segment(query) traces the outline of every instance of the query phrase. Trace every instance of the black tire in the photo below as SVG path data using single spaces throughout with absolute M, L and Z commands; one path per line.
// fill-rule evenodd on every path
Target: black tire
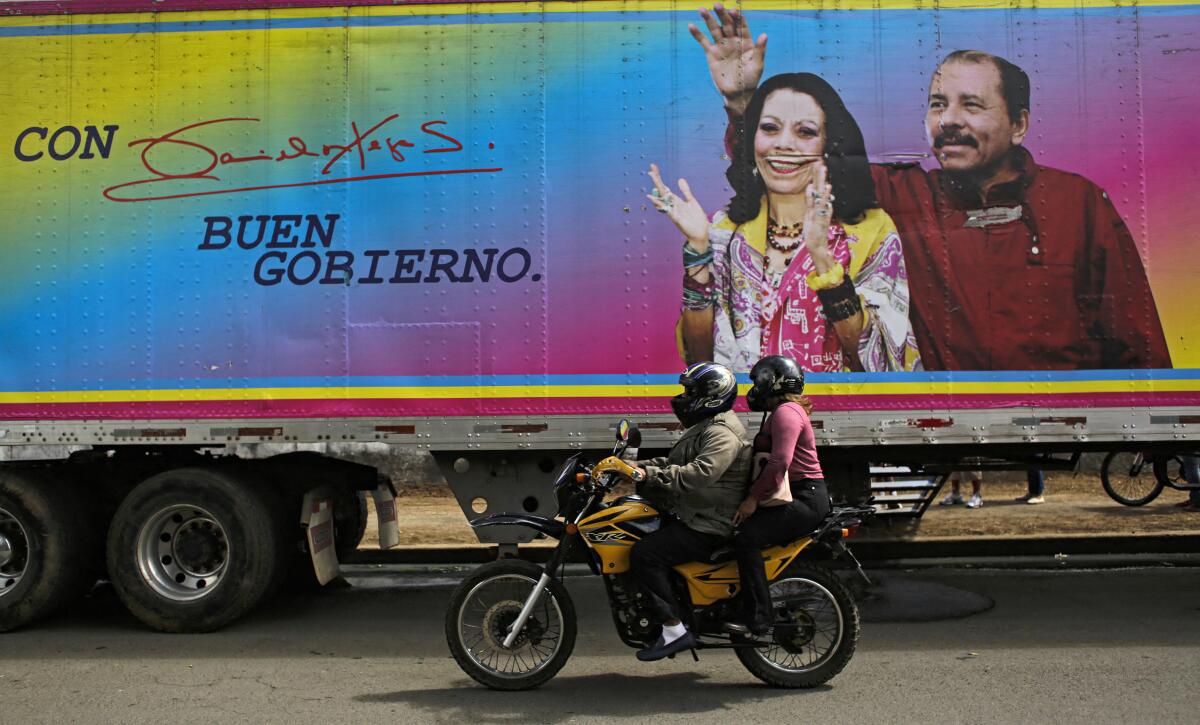
M 481 629 L 480 637 L 483 642 L 495 642 L 495 633 L 506 629 L 543 573 L 541 567 L 523 560 L 511 559 L 482 565 L 469 575 L 454 591 L 445 621 L 445 632 L 452 655 L 463 671 L 476 681 L 492 689 L 510 691 L 533 689 L 554 677 L 570 657 L 576 640 L 576 613 L 568 592 L 559 580 L 551 578 L 528 622 L 540 629 L 539 637 L 551 632 L 555 611 L 561 620 L 557 640 L 554 646 L 544 645 L 551 651 L 548 657 L 526 674 L 506 674 L 479 661 L 464 639 L 464 622 L 471 614 L 466 608 L 473 593 L 486 592 L 489 585 L 495 589 L 512 588 L 510 599 L 500 601 L 486 611 L 483 622 L 494 624 L 492 636 Z M 532 653 L 543 640 L 523 642 Z M 498 657 L 506 656 L 502 650 L 496 650 Z M 523 636 L 531 630 L 527 626 Z
M 776 617 L 775 628 L 771 635 L 772 647 L 757 649 L 748 647 L 735 649 L 738 658 L 750 673 L 771 686 L 787 688 L 812 688 L 822 685 L 841 672 L 854 654 L 860 630 L 859 611 L 849 592 L 839 579 L 825 568 L 806 562 L 795 562 L 770 585 Z M 835 630 L 829 627 L 830 641 L 823 654 L 807 664 L 798 659 L 794 663 L 786 661 L 792 656 L 802 658 L 806 641 L 823 641 L 824 635 L 810 628 L 818 620 L 836 623 Z M 792 654 L 791 649 L 799 649 L 801 654 Z M 805 592 L 813 594 L 810 599 Z
M 42 471 L 0 472 L 0 530 L 8 544 L 4 564 L 0 569 L 0 632 L 10 631 L 50 615 L 89 590 L 96 580 L 96 569 L 88 563 L 94 560 L 92 549 L 96 542 L 92 533 L 96 527 L 80 497 L 70 484 Z
M 299 590 L 313 590 L 321 588 L 313 572 L 304 537 L 297 523 L 304 495 L 314 490 L 333 504 L 335 551 L 340 562 L 354 553 L 364 538 L 368 522 L 368 505 L 366 499 L 371 492 L 357 489 L 369 480 L 374 482 L 378 474 L 374 468 L 360 464 L 329 458 L 320 453 L 308 451 L 294 451 L 273 456 L 265 461 L 270 476 L 274 482 L 282 508 L 286 511 L 290 552 L 290 584 Z
M 282 491 L 277 497 L 277 507 L 283 514 L 281 536 L 285 542 L 286 553 L 282 561 L 284 589 L 296 593 L 309 593 L 319 591 L 324 588 L 317 579 L 306 539 L 298 521 L 302 506 L 303 496 Z M 333 499 L 335 552 L 339 563 L 344 563 L 355 553 L 365 534 L 368 521 L 366 497 L 370 493 L 346 489 L 331 491 L 323 489 L 327 495 Z M 331 587 L 343 580 L 339 577 L 324 586 Z
M 1171 456 L 1171 457 L 1155 459 L 1153 468 L 1155 478 L 1159 485 L 1159 491 L 1164 486 L 1170 486 L 1176 488 L 1187 485 L 1183 467 L 1183 460 L 1181 456 Z
M 209 632 L 235 621 L 259 604 L 278 582 L 281 555 L 278 518 L 273 517 L 263 492 L 249 480 L 216 469 L 184 468 L 158 473 L 135 487 L 120 504 L 108 533 L 107 564 L 115 591 L 132 614 L 149 627 L 164 632 Z
M 1122 451 L 1114 451 L 1106 455 L 1101 465 L 1100 476 L 1103 489 L 1113 500 L 1123 505 L 1134 507 L 1146 505 L 1158 497 L 1164 487 L 1162 479 L 1158 474 L 1160 462 L 1156 461 L 1152 466 L 1150 461 L 1141 459 L 1142 454 Z
M 365 535 L 368 521 L 367 492 L 344 488 L 337 492 L 334 507 L 335 548 L 339 561 L 343 561 L 357 550 Z

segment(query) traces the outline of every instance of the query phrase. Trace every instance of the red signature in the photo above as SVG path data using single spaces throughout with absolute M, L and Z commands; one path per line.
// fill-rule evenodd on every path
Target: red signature
M 323 144 L 317 152 L 300 136 L 289 136 L 287 145 L 273 155 L 261 149 L 257 154 L 237 155 L 230 151 L 221 151 L 186 137 L 189 131 L 218 124 L 260 122 L 257 118 L 222 118 L 196 122 L 158 136 L 130 141 L 129 147 L 141 147 L 140 162 L 151 177 L 121 183 L 102 190 L 106 199 L 119 202 L 141 202 L 253 191 L 418 176 L 500 172 L 502 168 L 460 168 L 366 174 L 368 167 L 376 157 L 385 157 L 394 162 L 406 162 L 405 149 L 416 149 L 416 143 L 376 133 L 400 116 L 394 113 L 362 131 L 356 121 L 350 124 L 352 139 L 343 144 Z M 156 193 L 139 188 L 140 196 L 121 191 L 149 185 L 198 179 L 221 182 L 220 167 L 259 162 L 282 163 L 306 157 L 327 159 L 319 171 L 321 178 L 303 181 L 170 193 Z M 425 154 L 458 152 L 465 148 L 459 140 L 439 129 L 448 123 L 443 120 L 429 120 L 420 125 L 420 130 L 427 143 L 434 144 L 418 150 Z M 358 174 L 346 176 L 331 176 L 331 168 L 346 156 L 350 164 L 357 167 Z

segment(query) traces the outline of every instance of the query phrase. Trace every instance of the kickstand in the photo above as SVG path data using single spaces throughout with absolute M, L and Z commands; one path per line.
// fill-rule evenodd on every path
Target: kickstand
M 699 663 L 699 659 L 698 654 L 694 648 L 690 650 L 695 662 Z
M 866 574 L 860 563 L 848 547 L 843 543 L 839 542 L 841 552 L 847 555 L 856 568 L 857 572 L 868 586 L 873 586 L 872 582 Z

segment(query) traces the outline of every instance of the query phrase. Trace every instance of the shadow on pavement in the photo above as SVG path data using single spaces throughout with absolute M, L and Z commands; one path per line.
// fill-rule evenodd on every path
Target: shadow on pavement
M 531 722 L 557 723 L 584 717 L 627 717 L 650 718 L 656 715 L 680 716 L 728 711 L 731 720 L 736 717 L 735 711 L 744 705 L 780 696 L 791 696 L 825 692 L 829 686 L 807 690 L 777 690 L 749 680 L 746 684 L 708 683 L 706 674 L 697 671 L 657 676 L 649 668 L 644 676 L 611 673 L 592 676 L 558 677 L 537 689 L 519 692 L 496 692 L 463 678 L 446 688 L 361 695 L 354 698 L 358 702 L 403 704 L 437 713 L 439 718 L 456 722 L 522 723 Z M 679 696 L 663 696 L 675 692 Z
M 859 606 L 862 621 L 866 623 L 930 622 L 964 618 L 992 609 L 995 605 L 994 600 L 985 595 L 940 583 L 904 575 L 884 574 L 872 572 L 873 587 L 864 587 L 856 577 L 847 582 L 851 587 Z

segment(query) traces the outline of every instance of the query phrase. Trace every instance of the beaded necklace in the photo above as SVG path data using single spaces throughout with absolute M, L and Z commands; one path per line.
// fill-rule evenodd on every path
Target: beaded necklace
M 791 225 L 780 225 L 772 219 L 768 219 L 766 240 L 769 246 L 781 252 L 788 253 L 794 251 L 802 242 L 803 223 L 799 222 Z M 792 240 L 788 243 L 783 243 L 779 241 L 779 237 Z

